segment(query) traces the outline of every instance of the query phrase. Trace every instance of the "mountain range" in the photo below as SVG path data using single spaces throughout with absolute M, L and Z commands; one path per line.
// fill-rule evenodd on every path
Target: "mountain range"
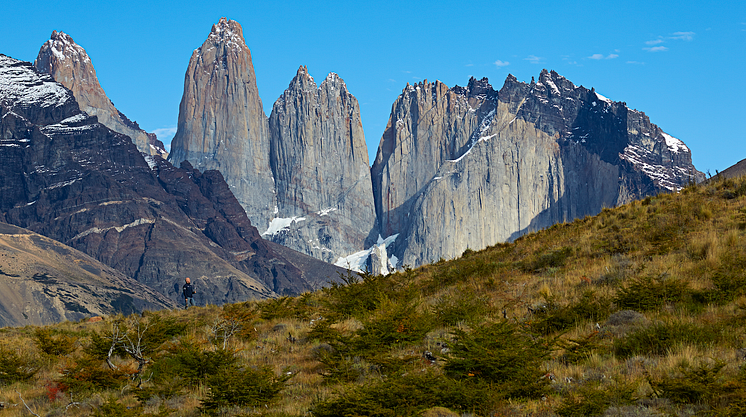
M 694 168 L 688 147 L 651 122 L 647 116 L 545 69 L 528 84 L 509 75 L 498 91 L 485 79 L 471 78 L 464 87 L 425 81 L 405 86 L 395 102 L 371 167 L 357 100 L 339 75 L 332 72 L 318 84 L 302 64 L 282 95 L 274 103 L 269 117 L 264 114 L 250 52 L 239 23 L 222 17 L 192 56 L 185 77 L 177 131 L 167 155 L 162 143 L 116 109 L 99 84 L 90 56 L 69 35 L 56 31 L 41 48 L 34 65 L 0 55 L 0 179 L 0 220 L 75 248 L 122 274 L 119 278 L 146 285 L 174 303 L 179 301 L 180 283 L 189 275 L 201 290 L 202 302 L 215 304 L 313 291 L 338 278 L 341 268 L 385 274 L 399 268 L 458 257 L 468 249 L 477 250 L 499 242 L 510 241 L 530 231 L 598 213 L 603 209 L 701 181 L 705 176 Z M 152 299 L 146 305 L 168 307 L 167 301 Z
M 80 109 L 73 92 L 27 63 L 0 54 L 0 179 L 0 221 L 22 227 L 77 249 L 175 301 L 180 299 L 180 287 L 185 277 L 191 277 L 199 289 L 202 303 L 218 304 L 314 290 L 336 278 L 339 268 L 262 239 L 229 189 L 219 171 L 196 171 L 186 164 L 177 169 L 161 157 L 140 152 L 129 137 L 111 130 Z
M 602 209 L 663 191 L 671 191 L 705 177 L 693 167 L 690 149 L 652 123 L 645 114 L 571 82 L 555 72 L 542 71 L 537 82 L 522 83 L 510 74 L 500 90 L 494 90 L 487 79 L 470 79 L 466 87 L 449 87 L 438 81 L 407 84 L 395 102 L 372 166 L 369 170 L 358 103 L 338 74 L 331 73 L 318 85 L 302 65 L 284 93 L 274 104 L 269 119 L 263 113 L 249 50 L 237 22 L 224 18 L 214 25 L 205 43 L 193 53 L 187 70 L 177 132 L 168 159 L 176 165 L 186 161 L 199 169 L 220 169 L 237 198 L 264 237 L 320 259 L 348 268 L 384 273 L 403 265 L 416 266 L 518 237 L 528 231 L 598 213 Z

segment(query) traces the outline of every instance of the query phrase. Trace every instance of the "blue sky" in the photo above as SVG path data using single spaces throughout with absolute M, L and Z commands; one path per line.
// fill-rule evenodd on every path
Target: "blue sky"
M 339 74 L 360 102 L 364 128 L 372 163 L 393 103 L 407 82 L 438 79 L 450 86 L 466 84 L 470 76 L 489 78 L 492 85 L 499 90 L 509 72 L 526 83 L 544 68 L 553 69 L 576 84 L 595 88 L 600 94 L 644 112 L 666 132 L 684 141 L 692 150 L 695 167 L 713 173 L 746 158 L 746 103 L 746 1 L 697 2 L 622 1 L 564 2 L 513 1 L 367 2 L 302 1 L 168 2 L 160 1 L 58 2 L 32 0 L 7 2 L 2 6 L 3 22 L 0 26 L 0 53 L 31 62 L 53 30 L 66 32 L 89 52 L 103 88 L 119 110 L 167 143 L 175 130 L 185 73 L 191 53 L 205 41 L 212 24 L 224 16 L 242 23 L 246 42 L 251 50 L 260 93 L 267 116 L 301 64 L 319 81 L 332 71 Z

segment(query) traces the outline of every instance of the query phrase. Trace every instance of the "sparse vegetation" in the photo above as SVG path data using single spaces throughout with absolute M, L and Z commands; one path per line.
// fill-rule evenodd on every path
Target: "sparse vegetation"
M 303 296 L 124 317 L 108 317 L 102 322 L 61 323 L 54 326 L 0 329 L 0 398 L 4 416 L 38 415 L 279 416 L 368 416 L 453 415 L 472 416 L 690 415 L 739 416 L 746 412 L 746 180 L 720 180 L 639 201 L 524 236 L 512 244 L 499 244 L 481 251 L 466 250 L 463 257 L 383 276 L 345 274 L 341 283 Z

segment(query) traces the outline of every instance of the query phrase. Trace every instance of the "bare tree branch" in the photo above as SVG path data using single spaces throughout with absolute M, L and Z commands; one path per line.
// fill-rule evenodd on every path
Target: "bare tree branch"
M 31 410 L 31 408 L 26 404 L 24 399 L 19 391 L 15 391 L 18 393 L 19 397 L 26 408 L 30 413 L 37 417 L 42 417 L 40 416 Z

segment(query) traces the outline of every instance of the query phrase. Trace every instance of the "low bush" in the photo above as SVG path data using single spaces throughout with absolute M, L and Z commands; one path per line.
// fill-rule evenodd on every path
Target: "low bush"
M 76 338 L 70 335 L 63 333 L 53 334 L 52 330 L 48 328 L 38 328 L 34 333 L 34 341 L 39 349 L 47 355 L 56 356 L 63 356 L 72 353 L 76 348 Z
M 537 254 L 519 263 L 520 268 L 525 272 L 530 273 L 536 273 L 541 272 L 550 268 L 558 268 L 564 266 L 565 262 L 573 255 L 573 249 L 570 247 L 564 247 L 559 249 Z
M 12 350 L 0 347 L 0 385 L 8 385 L 16 382 L 29 380 L 37 373 L 40 367 L 36 360 L 27 354 L 20 354 Z
M 617 407 L 632 404 L 635 400 L 635 393 L 637 389 L 637 385 L 632 383 L 617 383 L 604 386 L 594 384 L 580 385 L 567 396 L 563 400 L 561 404 L 554 411 L 561 417 L 574 417 L 597 416 L 604 415 L 604 413 L 609 407 L 613 406 Z
M 256 407 L 271 403 L 276 399 L 292 375 L 286 372 L 279 376 L 275 375 L 270 368 L 254 369 L 250 368 L 240 369 L 234 366 L 230 366 L 221 370 L 221 372 L 211 375 L 206 382 L 210 390 L 207 398 L 202 401 L 202 409 L 212 414 L 216 413 L 225 408 L 237 406 L 241 407 L 250 406 Z
M 685 404 L 698 403 L 702 402 L 712 404 L 714 400 L 720 398 L 724 393 L 723 377 L 719 374 L 726 364 L 722 361 L 715 361 L 711 363 L 701 362 L 695 366 L 691 365 L 688 361 L 683 361 L 674 373 L 668 373 L 656 379 L 649 378 L 649 382 L 656 396 L 668 399 L 676 403 Z
M 439 299 L 432 308 L 432 312 L 438 324 L 446 326 L 453 326 L 461 322 L 473 323 L 482 319 L 489 312 L 488 299 L 485 297 L 481 297 L 471 292 L 462 290 L 451 296 L 445 296 Z
M 569 364 L 575 364 L 585 360 L 592 354 L 601 350 L 601 346 L 598 334 L 598 332 L 594 332 L 589 335 L 577 338 L 571 338 L 565 341 L 560 342 L 559 345 L 565 349 L 563 355 L 559 358 L 562 363 Z
M 599 296 L 592 291 L 585 291 L 577 301 L 565 306 L 558 306 L 553 299 L 548 300 L 546 304 L 539 309 L 535 309 L 530 323 L 531 329 L 544 335 L 548 335 L 554 332 L 565 330 L 575 326 L 582 322 L 590 320 L 596 322 L 604 321 L 609 316 L 611 309 L 611 301 L 604 297 Z
M 551 342 L 546 340 L 535 339 L 520 330 L 516 324 L 504 321 L 475 326 L 470 332 L 456 328 L 454 332 L 455 341 L 451 348 L 448 360 L 444 368 L 446 375 L 457 380 L 482 380 L 491 385 L 497 395 L 507 398 L 537 398 L 545 391 L 548 380 L 540 378 L 545 374 L 542 364 L 549 355 Z
M 204 382 L 209 376 L 219 374 L 225 369 L 235 365 L 238 360 L 233 352 L 229 350 L 203 350 L 198 344 L 188 341 L 179 341 L 181 342 L 169 347 L 166 353 L 160 356 L 152 366 L 153 378 L 157 385 L 176 377 L 183 378 L 186 384 L 194 386 Z
M 347 390 L 339 397 L 315 403 L 311 410 L 313 415 L 321 417 L 354 416 L 409 416 L 420 415 L 424 410 L 434 407 L 442 407 L 469 413 L 484 411 L 488 408 L 491 400 L 488 384 L 478 381 L 461 381 L 449 378 L 432 370 L 424 372 L 414 372 L 373 382 Z
M 135 371 L 131 369 L 123 367 L 116 369 L 110 369 L 99 359 L 85 355 L 74 359 L 60 371 L 61 375 L 55 382 L 60 385 L 65 387 L 77 396 L 82 395 L 88 395 L 96 391 L 111 389 L 117 389 L 126 384 Z
M 657 309 L 667 304 L 681 302 L 691 296 L 688 283 L 682 279 L 670 278 L 665 275 L 654 276 L 643 276 L 632 279 L 627 286 L 619 289 L 614 301 L 619 308 L 646 311 Z
M 719 326 L 709 325 L 699 325 L 684 323 L 673 322 L 671 323 L 659 323 L 633 331 L 623 338 L 615 340 L 613 346 L 614 352 L 617 357 L 626 358 L 637 355 L 664 355 L 672 348 L 679 344 L 706 346 L 713 343 L 724 341 L 723 329 Z

